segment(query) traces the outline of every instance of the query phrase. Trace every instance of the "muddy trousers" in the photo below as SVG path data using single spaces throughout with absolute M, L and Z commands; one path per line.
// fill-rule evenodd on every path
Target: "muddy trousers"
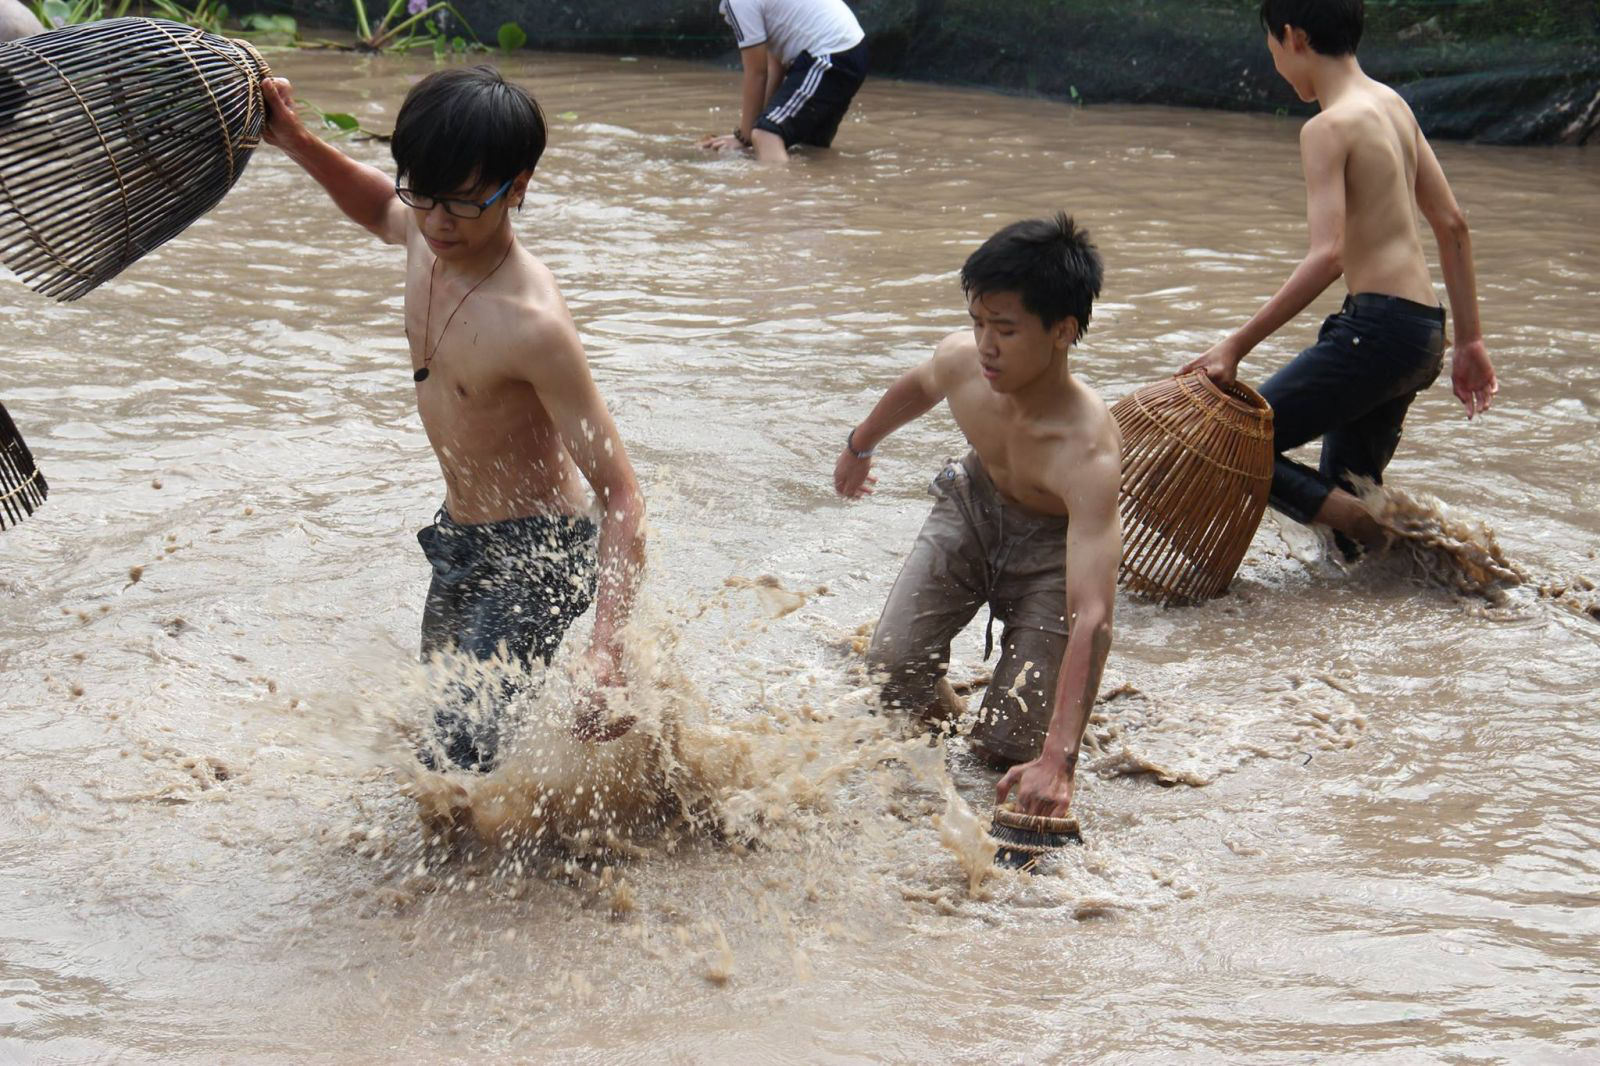
M 1340 312 L 1325 319 L 1317 342 L 1265 381 L 1259 392 L 1273 407 L 1276 461 L 1269 503 L 1298 522 L 1310 523 L 1335 487 L 1356 491 L 1355 477 L 1379 482 L 1401 439 L 1404 418 L 1415 397 L 1439 376 L 1444 344 L 1444 310 L 1381 294 L 1348 295 Z M 1322 441 L 1320 468 L 1315 470 L 1286 457 L 1284 453 L 1320 437 Z
M 986 604 L 1003 624 L 999 659 L 969 741 L 974 752 L 997 766 L 1029 761 L 1039 755 L 1052 712 L 1058 675 L 1067 640 L 1065 609 L 1065 517 L 1030 514 L 1000 496 L 975 454 L 947 465 L 930 487 L 936 501 L 890 593 L 868 651 L 869 672 L 881 688 L 881 703 L 935 722 L 949 713 L 936 691 L 949 665 L 952 640 Z
M 538 516 L 474 525 L 458 524 L 442 508 L 434 524 L 419 531 L 418 540 L 434 571 L 422 619 L 421 650 L 424 662 L 444 653 L 484 663 L 497 659 L 526 666 L 537 660 L 548 664 L 570 625 L 589 607 L 596 587 L 595 552 L 596 527 L 589 519 L 567 516 Z M 418 753 L 425 766 L 439 768 L 442 759 L 462 769 L 488 771 L 498 760 L 501 714 L 517 695 L 514 675 L 490 670 L 470 680 L 451 684 L 442 706 L 435 710 L 435 742 Z

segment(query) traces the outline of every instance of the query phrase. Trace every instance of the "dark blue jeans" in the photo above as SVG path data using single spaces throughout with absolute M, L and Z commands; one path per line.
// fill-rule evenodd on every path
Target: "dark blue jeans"
M 484 661 L 500 655 L 528 664 L 536 657 L 548 664 L 570 625 L 588 608 L 595 592 L 595 525 L 589 519 L 569 516 L 538 516 L 472 525 L 457 524 L 442 508 L 434 524 L 418 532 L 418 539 L 434 571 L 422 620 L 422 655 L 453 651 Z M 452 703 L 434 712 L 438 743 L 448 761 L 463 769 L 490 770 L 496 762 L 499 742 L 498 714 L 481 721 L 466 711 L 477 701 L 478 692 L 459 685 Z M 504 681 L 497 692 L 490 693 L 491 702 L 501 709 L 515 694 Z M 424 749 L 421 760 L 432 769 L 435 762 L 432 752 Z
M 1335 487 L 1353 491 L 1353 475 L 1379 482 L 1400 441 L 1404 418 L 1414 397 L 1436 379 L 1442 366 L 1444 343 L 1444 309 L 1399 298 L 1374 294 L 1348 295 L 1340 312 L 1325 319 L 1317 342 L 1273 375 L 1259 390 L 1273 408 L 1276 462 L 1269 503 L 1297 521 L 1309 524 Z M 1318 470 L 1285 457 L 1283 453 L 1321 437 L 1324 445 Z

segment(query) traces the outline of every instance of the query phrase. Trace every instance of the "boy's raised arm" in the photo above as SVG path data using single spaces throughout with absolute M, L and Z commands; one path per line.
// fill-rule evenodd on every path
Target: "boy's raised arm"
M 870 472 L 871 454 L 879 443 L 895 430 L 929 411 L 945 397 L 946 391 L 940 380 L 937 364 L 941 357 L 949 359 L 952 343 L 962 334 L 956 334 L 942 342 L 931 359 L 906 372 L 889 387 L 866 418 L 850 432 L 836 464 L 834 479 L 836 493 L 847 498 L 859 498 L 872 493 L 871 485 L 877 480 Z
M 1053 712 L 1040 754 L 1033 761 L 1013 766 L 997 783 L 996 804 L 1003 804 L 1011 791 L 1016 790 L 1016 805 L 1023 813 L 1063 817 L 1070 807 L 1082 738 L 1098 692 L 1102 673 L 1111 645 L 1115 584 L 1122 556 L 1118 496 L 1121 472 L 1119 450 L 1114 435 L 1073 468 L 1065 494 L 1069 504 L 1066 562 L 1066 602 L 1069 636 L 1057 682 Z
M 263 93 L 267 103 L 268 119 L 263 131 L 263 140 L 281 149 L 323 186 L 338 207 L 349 217 L 387 243 L 404 245 L 407 235 L 407 210 L 395 195 L 393 182 L 382 172 L 348 157 L 305 128 L 296 114 L 290 82 L 280 78 L 269 78 L 263 84 Z
M 1348 149 L 1334 124 L 1314 119 L 1306 123 L 1301 132 L 1301 152 L 1308 194 L 1308 222 L 1310 245 L 1307 254 L 1276 294 L 1239 330 L 1182 368 L 1182 373 L 1201 368 L 1217 383 L 1233 383 L 1238 365 L 1251 350 L 1300 313 L 1342 275 L 1345 228 L 1345 166 Z
M 1452 356 L 1452 379 L 1454 395 L 1466 406 L 1469 419 L 1488 409 L 1498 388 L 1496 375 L 1482 338 L 1469 227 L 1432 149 L 1419 129 L 1417 135 L 1418 158 L 1415 190 L 1418 206 L 1435 234 L 1440 254 L 1440 262 L 1454 322 L 1454 348 Z

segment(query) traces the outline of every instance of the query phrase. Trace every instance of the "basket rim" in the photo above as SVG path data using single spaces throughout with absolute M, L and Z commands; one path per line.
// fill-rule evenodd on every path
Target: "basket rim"
M 1272 413 L 1272 407 L 1261 394 L 1247 384 L 1236 379 L 1228 388 L 1221 387 L 1207 374 L 1198 368 L 1178 376 L 1180 380 L 1197 376 L 1203 389 L 1208 390 L 1212 396 L 1223 401 L 1241 412 L 1256 416 Z
M 1008 805 L 996 808 L 993 814 L 993 825 L 1039 833 L 1066 834 L 1080 831 L 1078 819 L 1070 811 L 1065 817 L 1055 817 L 1026 814 Z

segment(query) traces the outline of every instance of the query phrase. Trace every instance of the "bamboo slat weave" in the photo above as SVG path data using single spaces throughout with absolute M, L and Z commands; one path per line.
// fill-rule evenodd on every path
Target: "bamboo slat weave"
M 1170 604 L 1195 603 L 1224 593 L 1247 550 L 1266 507 L 1274 466 L 1272 409 L 1262 397 L 1243 383 L 1221 388 L 1203 373 L 1193 372 L 1151 384 L 1120 400 L 1111 410 L 1122 437 L 1122 471 L 1119 507 L 1123 530 L 1123 559 L 1119 577 L 1131 591 Z
M 36 465 L 32 455 L 3 404 L 0 404 L 0 531 L 18 523 L 43 503 L 48 493 L 48 485 Z
M 40 293 L 65 301 L 81 297 L 179 233 L 218 202 L 237 180 L 259 141 L 266 111 L 260 85 L 269 68 L 251 46 L 167 20 L 129 17 L 71 26 L 0 44 L 0 262 Z

